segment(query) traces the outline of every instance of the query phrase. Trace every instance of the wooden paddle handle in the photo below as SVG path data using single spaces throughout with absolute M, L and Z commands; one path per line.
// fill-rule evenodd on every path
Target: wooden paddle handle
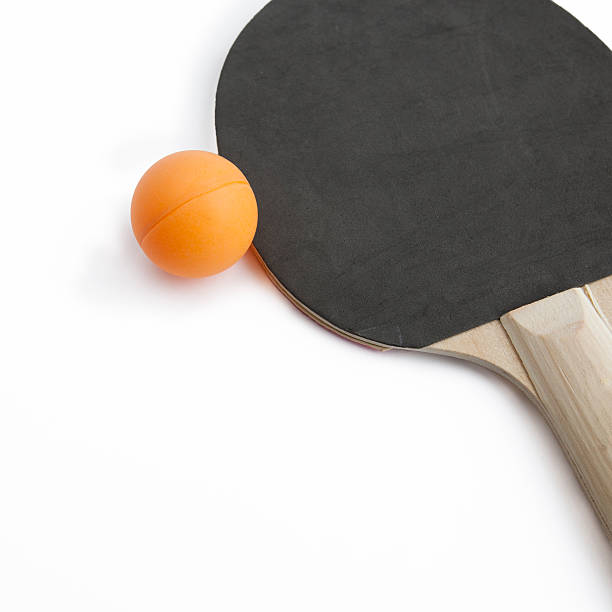
M 502 323 L 509 335 L 538 393 L 546 417 L 573 464 L 583 486 L 593 503 L 611 539 L 612 535 L 612 327 L 584 289 L 573 289 L 516 310 L 502 317 Z

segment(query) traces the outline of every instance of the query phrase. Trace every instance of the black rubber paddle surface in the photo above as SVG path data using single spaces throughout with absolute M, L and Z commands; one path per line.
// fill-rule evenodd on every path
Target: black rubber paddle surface
M 327 322 L 362 339 L 391 346 L 420 348 L 490 321 L 519 306 L 612 274 L 612 55 L 609 49 L 578 21 L 549 0 L 274 0 L 247 26 L 228 55 L 217 93 L 217 128 L 219 152 L 237 164 L 252 183 L 260 208 L 260 224 L 254 245 L 270 270 L 292 296 Z

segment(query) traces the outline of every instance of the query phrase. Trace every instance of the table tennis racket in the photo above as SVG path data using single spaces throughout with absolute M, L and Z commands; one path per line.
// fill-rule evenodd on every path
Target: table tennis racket
M 612 53 L 592 32 L 550 0 L 273 0 L 248 24 L 232 48 L 223 69 L 217 93 L 216 121 L 219 152 L 242 168 L 255 190 L 260 209 L 260 225 L 253 245 L 271 279 L 302 311 L 333 331 L 361 343 L 383 349 L 415 349 L 461 357 L 491 368 L 516 382 L 542 410 L 573 465 L 609 536 L 612 528 L 612 328 L 612 183 Z

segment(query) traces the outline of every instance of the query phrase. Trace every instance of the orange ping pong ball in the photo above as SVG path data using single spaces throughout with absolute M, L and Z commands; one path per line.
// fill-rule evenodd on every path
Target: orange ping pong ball
M 256 200 L 248 181 L 239 169 L 229 161 L 215 154 L 202 151 L 183 151 L 168 156 L 155 163 L 143 176 L 137 186 L 132 200 L 131 217 L 133 232 L 142 249 L 153 262 L 166 272 L 183 277 L 202 277 L 216 274 L 230 267 L 240 259 L 250 246 L 256 230 L 258 215 Z

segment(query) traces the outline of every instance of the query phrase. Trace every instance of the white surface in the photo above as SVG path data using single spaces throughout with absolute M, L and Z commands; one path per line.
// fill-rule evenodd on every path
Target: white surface
M 179 611 L 244 612 L 330 611 L 608 612 L 612 607 L 612 553 L 560 450 L 534 409 L 509 384 L 477 367 L 427 355 L 373 352 L 340 340 L 300 315 L 269 283 L 251 255 L 219 278 L 190 282 L 171 278 L 151 267 L 130 234 L 130 195 L 143 170 L 163 155 L 186 148 L 214 149 L 213 102 L 218 73 L 231 42 L 264 0 L 87 3 L 41 0 L 4 6 L 0 40 L 2 63 L 2 306 L 0 408 L 0 610 L 8 612 Z M 562 3 L 611 45 L 612 10 L 604 0 L 567 0 Z

